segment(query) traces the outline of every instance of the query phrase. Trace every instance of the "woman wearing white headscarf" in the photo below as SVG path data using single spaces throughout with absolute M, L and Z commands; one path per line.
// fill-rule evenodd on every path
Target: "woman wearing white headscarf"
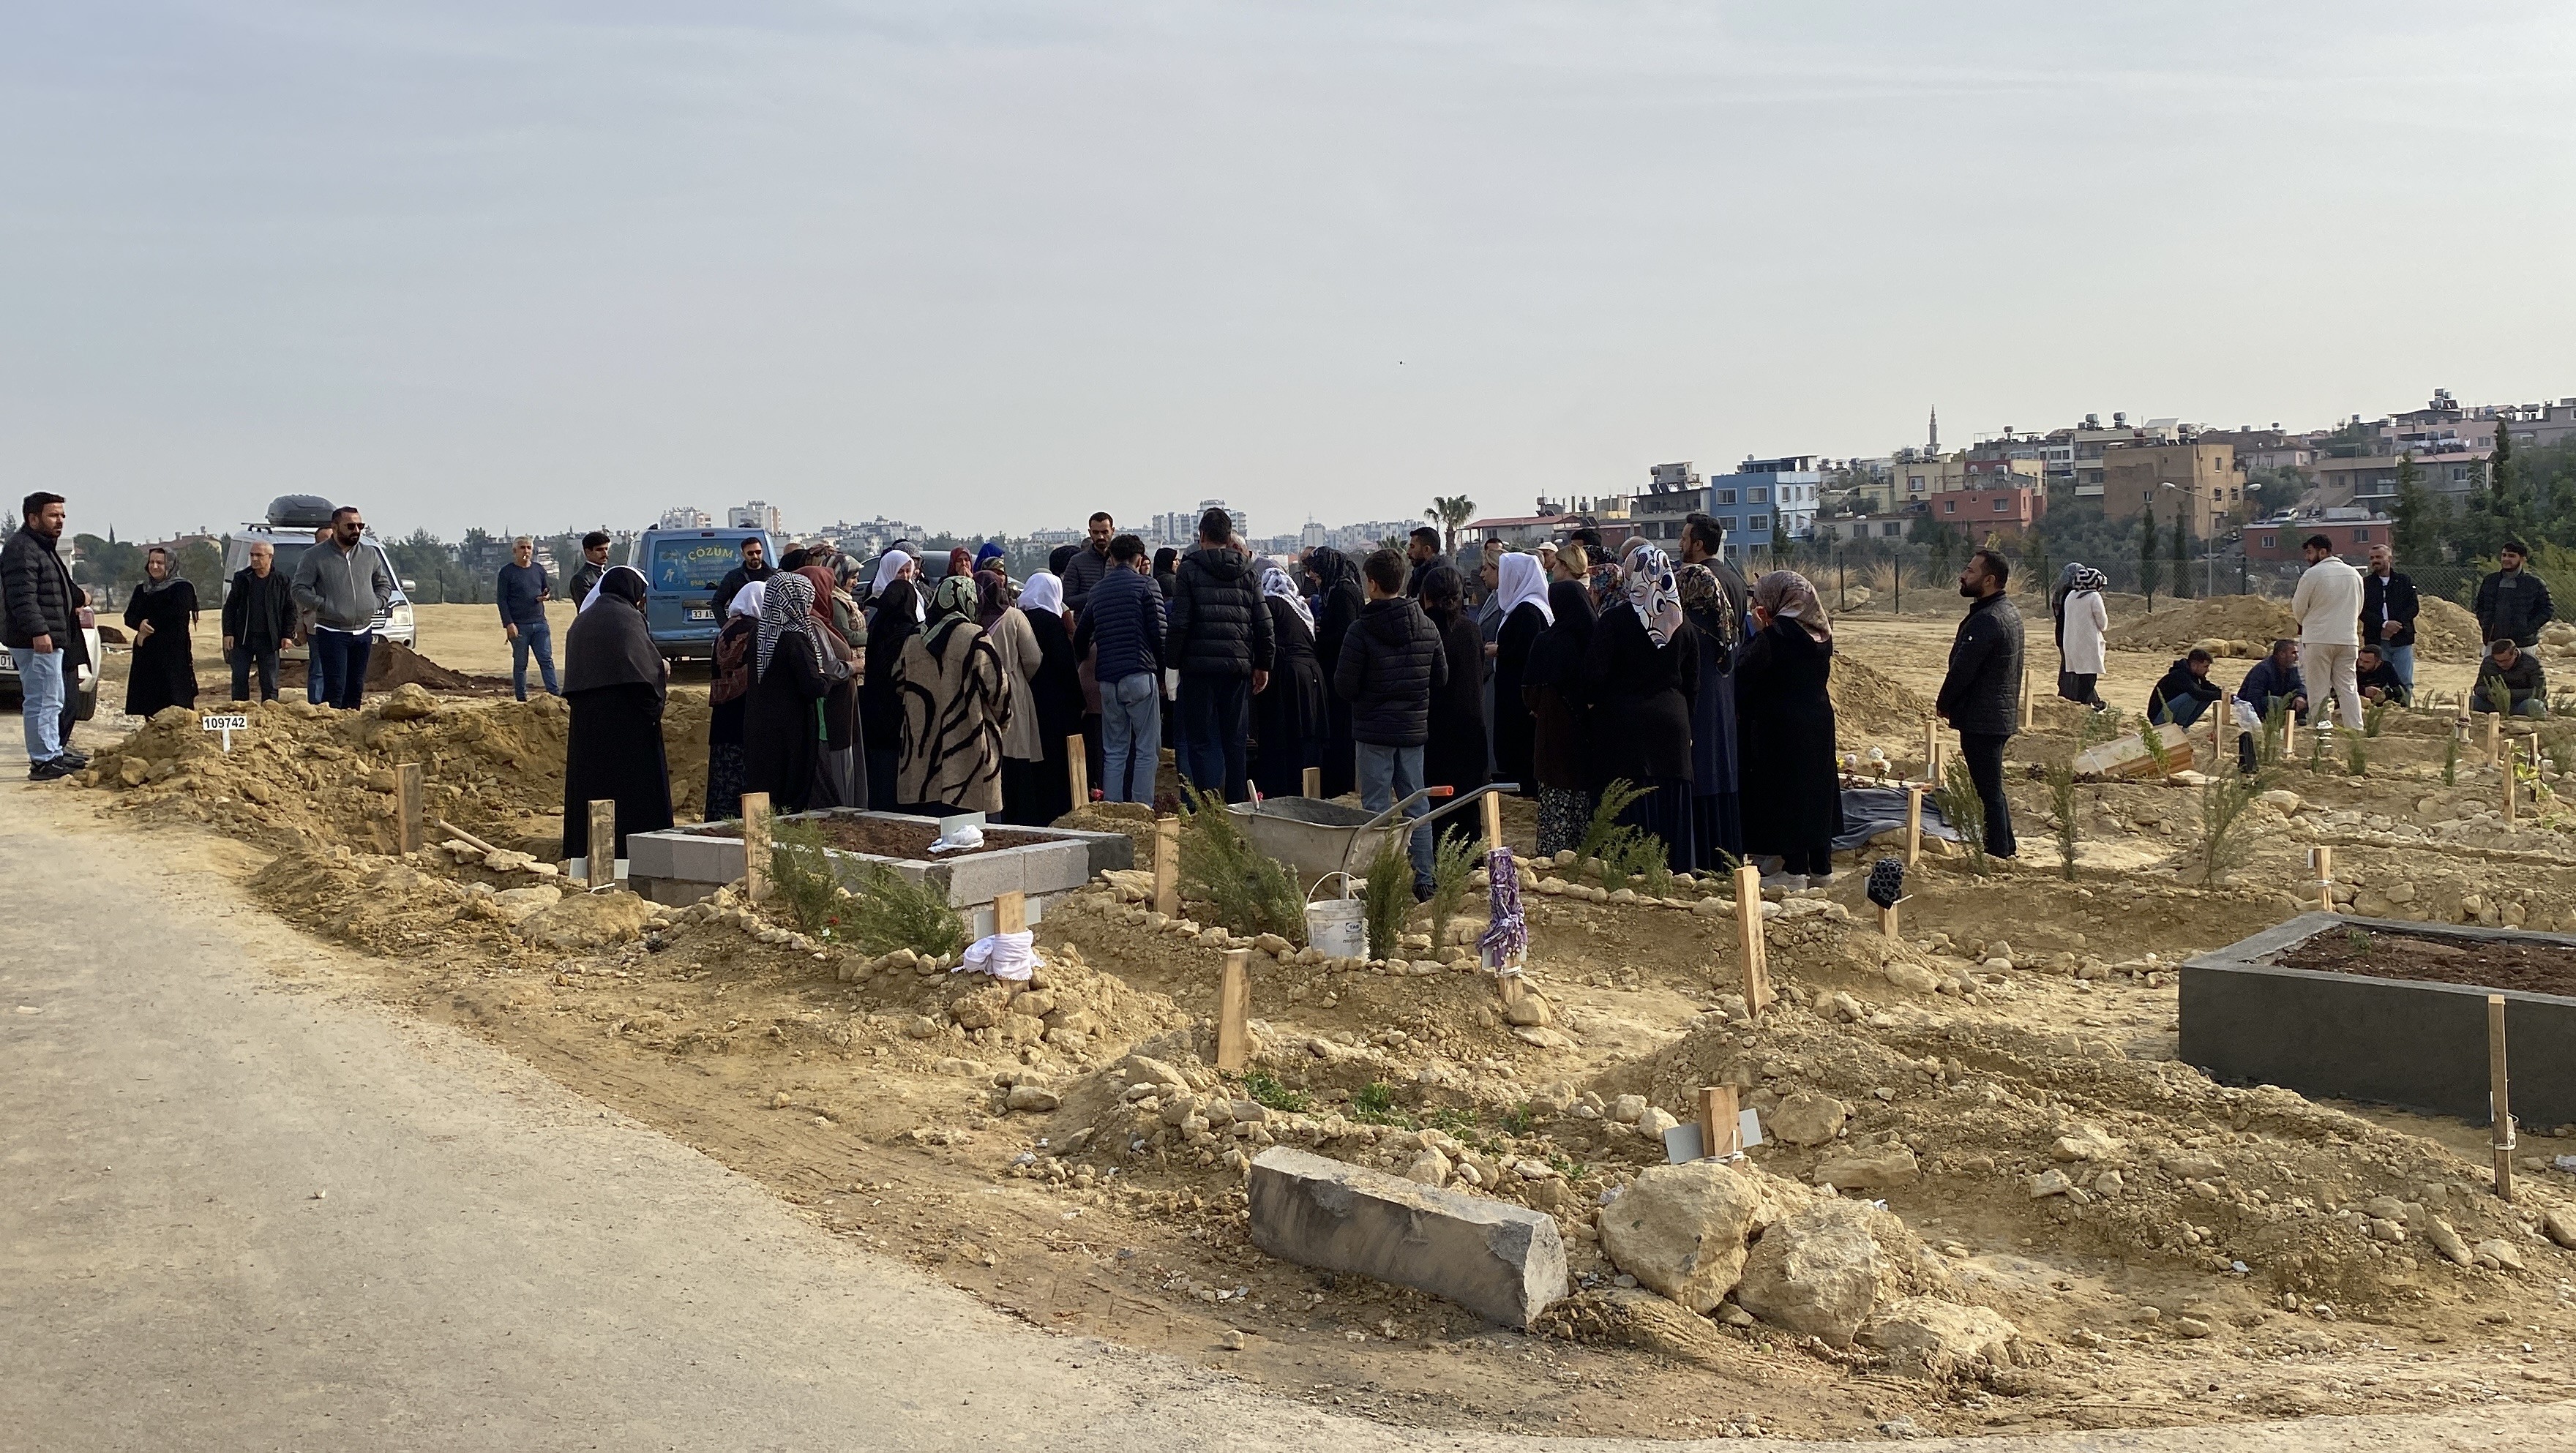
M 1497 565 L 1497 588 L 1503 614 L 1492 665 L 1494 719 L 1492 728 L 1493 756 L 1500 780 L 1517 783 L 1520 796 L 1535 797 L 1537 792 L 1532 752 L 1535 730 L 1534 716 L 1523 695 L 1529 651 L 1554 620 L 1545 571 L 1534 554 L 1514 552 L 1503 555 Z
M 1284 569 L 1274 565 L 1258 575 L 1264 606 L 1271 618 L 1274 652 L 1268 685 L 1251 699 L 1252 734 L 1256 757 L 1251 776 L 1263 797 L 1303 796 L 1305 768 L 1321 766 L 1328 727 L 1323 674 L 1317 654 L 1313 612 L 1295 581 Z
M 2088 705 L 2097 712 L 2110 709 L 2098 694 L 2098 678 L 2105 668 L 2105 642 L 2108 620 L 2102 593 L 2108 582 L 2102 571 L 2079 563 L 2068 566 L 2068 587 L 2062 603 L 2060 618 L 2061 670 L 2058 693 L 2062 698 Z
M 738 818 L 745 774 L 744 736 L 746 707 L 753 676 L 758 623 L 769 584 L 766 580 L 746 582 L 728 605 L 726 620 L 716 639 L 711 669 L 711 713 L 708 780 L 703 816 L 708 822 Z
M 585 858 L 589 851 L 589 803 L 600 799 L 616 802 L 616 856 L 623 857 L 630 834 L 664 830 L 674 825 L 663 726 L 668 666 L 656 647 L 644 618 L 647 579 L 631 567 L 618 565 L 603 573 L 593 605 L 579 613 L 566 633 L 561 686 L 569 709 L 562 856 L 568 860 Z
M 818 766 L 827 741 L 821 704 L 835 683 L 848 677 L 851 668 L 825 641 L 814 608 L 813 583 L 793 571 L 771 577 L 758 621 L 744 727 L 745 791 L 767 792 L 774 812 L 803 812 L 811 806 Z
M 1695 634 L 1682 615 L 1670 562 L 1660 549 L 1641 541 L 1627 552 L 1616 593 L 1604 604 L 1582 667 L 1585 694 L 1592 706 L 1596 728 L 1589 737 L 1593 781 L 1601 788 L 1622 780 L 1645 793 L 1619 812 L 1618 821 L 1661 838 L 1673 872 L 1693 871 L 1697 862 L 1691 723 L 1699 660 Z
M 1038 669 L 1028 689 L 1042 753 L 1018 800 L 1008 804 L 1029 823 L 1050 824 L 1074 808 L 1069 775 L 1069 739 L 1080 737 L 1084 728 L 1085 696 L 1066 618 L 1060 577 L 1051 571 L 1034 572 L 1022 587 L 1017 608 L 1035 642 Z

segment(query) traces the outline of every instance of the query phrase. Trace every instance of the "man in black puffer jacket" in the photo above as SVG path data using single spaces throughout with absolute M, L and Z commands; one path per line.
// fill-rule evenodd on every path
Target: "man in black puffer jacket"
M 1164 664 L 1180 673 L 1175 711 L 1179 729 L 1176 757 L 1180 774 L 1201 792 L 1220 791 L 1228 802 L 1248 798 L 1249 697 L 1266 687 L 1274 647 L 1270 616 L 1244 553 L 1230 545 L 1233 523 L 1224 509 L 1211 508 L 1201 517 L 1199 546 L 1181 560 L 1170 605 Z
M 1333 691 L 1350 702 L 1358 785 L 1364 808 L 1379 813 L 1422 788 L 1431 695 L 1446 682 L 1447 662 L 1440 635 L 1413 599 L 1405 596 L 1406 561 L 1389 549 L 1371 553 L 1362 566 L 1368 602 L 1347 634 L 1334 673 Z M 1433 832 L 1426 826 L 1411 833 L 1410 849 L 1417 901 L 1429 898 L 1432 886 Z M 1429 809 L 1417 802 L 1406 815 L 1417 818 Z
M 1972 603 L 1957 632 L 1946 677 L 1937 698 L 1936 710 L 1959 733 L 1961 753 L 1984 807 L 1986 851 L 1996 858 L 2014 858 L 2017 848 L 2003 786 L 2002 755 L 2007 741 L 2018 730 L 2023 659 L 2023 629 L 2018 609 L 2006 596 L 2010 564 L 1995 551 L 1978 549 L 1960 575 L 1960 590 Z

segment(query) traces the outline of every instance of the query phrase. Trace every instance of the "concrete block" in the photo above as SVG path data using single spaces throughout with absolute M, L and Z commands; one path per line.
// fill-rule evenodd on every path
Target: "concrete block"
M 947 861 L 941 865 L 946 870 L 949 902 L 953 907 L 991 902 L 1001 892 L 1024 891 L 1021 853 L 1017 849 L 973 854 Z
M 743 847 L 740 839 L 674 831 L 632 835 L 629 840 L 630 871 L 635 876 L 696 881 L 719 885 L 743 876 Z
M 1252 1162 L 1249 1187 L 1251 1237 L 1258 1248 L 1281 1259 L 1338 1272 L 1358 1273 L 1443 1297 L 1503 1325 L 1523 1328 L 1569 1289 L 1564 1247 L 1554 1217 L 1508 1203 L 1447 1191 L 1291 1148 L 1273 1146 Z
M 1089 854 L 1085 845 L 1076 840 L 1017 848 L 1013 853 L 1020 858 L 1025 892 L 1031 894 L 1067 891 L 1081 886 L 1090 878 Z

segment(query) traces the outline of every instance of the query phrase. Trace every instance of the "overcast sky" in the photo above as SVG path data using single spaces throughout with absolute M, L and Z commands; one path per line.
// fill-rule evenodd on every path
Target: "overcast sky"
M 1880 452 L 1918 441 L 1937 404 L 1945 443 L 2109 413 L 2306 426 L 2412 406 L 2439 384 L 2474 402 L 2576 395 L 2576 8 L 2560 4 L 1649 4 L 1643 3 L 885 4 L 83 0 L 0 13 L 0 486 L 68 493 L 76 527 L 142 535 L 239 522 L 290 489 L 362 504 L 380 529 L 642 525 L 673 503 L 778 502 L 794 527 L 882 513 L 961 532 L 1071 524 L 1097 506 L 1130 520 L 1218 495 L 1251 512 L 1254 531 L 1413 515 L 1437 492 L 1520 513 L 1538 496 L 1633 490 L 1656 461 Z

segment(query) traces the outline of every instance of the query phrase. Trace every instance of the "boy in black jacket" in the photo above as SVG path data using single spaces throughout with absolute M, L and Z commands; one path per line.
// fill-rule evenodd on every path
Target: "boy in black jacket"
M 1347 634 L 1335 671 L 1333 690 L 1351 703 L 1357 782 L 1365 809 L 1379 813 L 1423 788 L 1423 748 L 1428 736 L 1430 695 L 1446 681 L 1447 663 L 1438 632 L 1413 600 L 1405 596 L 1406 569 L 1403 557 L 1383 549 L 1369 555 L 1362 566 L 1367 603 Z M 1432 885 L 1433 833 L 1427 826 L 1411 832 L 1410 851 L 1417 902 L 1429 898 Z M 1417 801 L 1407 812 L 1408 818 L 1422 816 L 1428 806 Z
M 2190 727 L 2223 696 L 2222 689 L 2208 680 L 2214 661 L 2210 651 L 2194 647 L 2185 658 L 2178 659 L 2151 690 L 2147 710 L 2151 721 Z

